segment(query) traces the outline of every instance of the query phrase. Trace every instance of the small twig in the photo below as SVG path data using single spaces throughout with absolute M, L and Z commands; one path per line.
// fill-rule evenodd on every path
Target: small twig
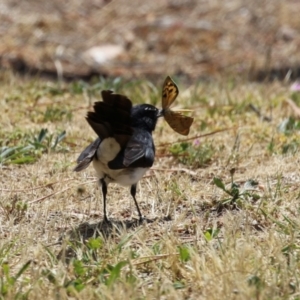
M 69 178 L 71 179 L 67 179 L 62 181 L 58 181 L 46 184 L 41 186 L 29 188 L 21 189 L 17 189 L 13 190 L 9 189 L 0 189 L 0 191 L 9 192 L 29 192 L 34 190 L 41 189 L 46 187 L 51 186 L 58 183 L 62 183 L 74 180 L 74 178 Z
M 45 200 L 45 199 L 57 194 L 62 193 L 71 188 L 72 187 L 68 187 L 60 191 L 54 192 L 42 197 L 29 202 L 27 203 L 30 204 L 31 204 Z
M 80 183 L 80 184 L 84 185 L 92 183 L 98 182 L 98 179 L 94 179 L 95 177 L 90 178 L 92 177 L 87 178 L 89 179 L 93 179 L 93 180 L 82 183 Z
M 292 109 L 295 115 L 299 118 L 300 116 L 300 109 L 292 99 L 286 99 L 285 101 Z
M 39 202 L 47 198 L 57 194 L 62 193 L 69 189 L 73 187 L 74 186 L 70 186 L 60 191 L 54 192 L 45 196 L 42 197 L 29 202 L 27 203 L 30 204 L 34 203 Z M 91 181 L 89 181 L 81 184 L 83 185 L 96 182 L 99 180 L 93 180 Z
M 0 191 L 7 192 L 29 192 L 34 190 L 41 189 L 46 187 L 51 186 L 58 183 L 62 183 L 75 180 L 75 178 L 71 178 L 66 180 L 53 182 L 48 184 L 36 187 L 29 188 L 23 189 L 17 189 L 13 190 L 9 189 L 0 189 Z M 79 184 L 86 185 L 84 184 L 94 183 L 98 181 L 97 179 L 94 179 L 96 177 L 89 177 L 86 179 L 93 179 L 93 180 L 87 182 L 81 183 Z
M 249 107 L 250 109 L 254 111 L 259 118 L 263 121 L 271 122 L 273 120 L 270 117 L 266 116 L 263 115 L 258 108 L 251 103 L 250 102 Z
M 194 176 L 197 175 L 197 172 L 195 172 L 185 168 L 177 168 L 167 169 L 155 168 L 151 168 L 151 170 L 165 172 L 184 172 Z
M 170 145 L 177 143 L 179 143 L 200 138 L 212 135 L 222 132 L 238 128 L 236 127 L 229 127 L 231 128 L 227 128 L 218 130 L 205 134 L 197 135 L 189 138 L 183 139 L 177 141 L 165 143 L 156 146 L 158 149 L 158 147 L 162 147 Z

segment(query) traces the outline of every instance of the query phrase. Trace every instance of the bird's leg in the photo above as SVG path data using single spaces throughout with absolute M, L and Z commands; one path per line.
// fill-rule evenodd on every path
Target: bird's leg
M 134 200 L 139 216 L 140 221 L 144 220 L 143 219 L 143 217 L 140 210 L 135 196 L 136 194 L 136 190 L 137 184 L 135 184 L 131 186 L 130 192 Z
M 109 222 L 108 217 L 107 219 L 106 206 L 106 201 L 107 189 L 107 185 L 104 179 L 105 178 L 101 178 L 99 181 L 100 184 L 102 188 L 103 202 L 103 206 L 104 218 L 104 222 Z

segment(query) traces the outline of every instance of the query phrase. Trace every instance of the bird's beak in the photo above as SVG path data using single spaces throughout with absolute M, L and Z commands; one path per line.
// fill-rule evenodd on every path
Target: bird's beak
M 158 118 L 163 116 L 164 115 L 164 111 L 165 110 L 162 109 L 158 110 L 157 117 Z

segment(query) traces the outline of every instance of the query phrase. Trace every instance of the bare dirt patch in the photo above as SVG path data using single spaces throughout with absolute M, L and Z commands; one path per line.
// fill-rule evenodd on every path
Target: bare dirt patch
M 69 1 L 65 3 L 54 0 L 47 3 L 35 0 L 23 1 L 6 0 L 1 2 L 0 49 L 1 66 L 12 68 L 18 72 L 34 75 L 39 74 L 54 78 L 63 76 L 70 79 L 79 78 L 88 79 L 98 74 L 131 78 L 151 77 L 154 81 L 158 74 L 181 74 L 191 79 L 216 77 L 231 74 L 253 79 L 262 80 L 266 78 L 295 78 L 299 76 L 300 59 L 299 55 L 300 39 L 299 15 L 300 5 L 296 0 L 279 1 L 258 0 L 244 1 L 239 0 L 223 1 L 198 1 L 194 0 L 182 1 L 146 1 L 138 0 L 131 3 L 125 0 L 105 1 Z

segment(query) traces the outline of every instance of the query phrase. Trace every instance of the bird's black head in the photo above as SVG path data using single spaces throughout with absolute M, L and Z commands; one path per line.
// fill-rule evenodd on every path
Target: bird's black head
M 157 121 L 158 117 L 162 116 L 161 115 L 161 111 L 154 106 L 149 104 L 142 104 L 140 105 L 136 105 L 132 107 L 131 112 L 132 126 L 135 127 L 146 129 L 148 131 L 152 132 L 155 128 Z

